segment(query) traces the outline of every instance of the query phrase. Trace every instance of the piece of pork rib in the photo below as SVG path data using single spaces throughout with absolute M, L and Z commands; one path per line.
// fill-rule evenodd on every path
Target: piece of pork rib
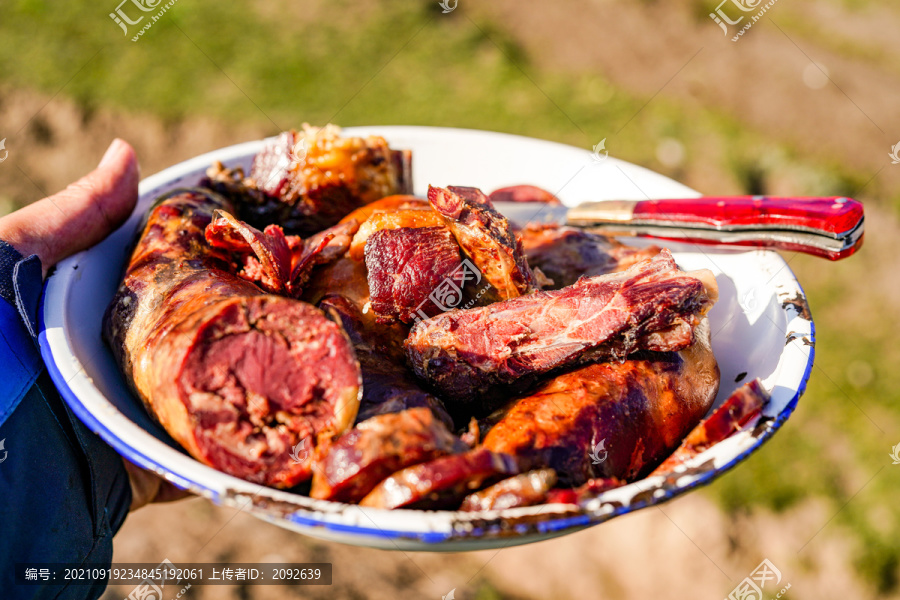
M 435 211 L 440 214 L 465 254 L 479 270 L 489 286 L 478 299 L 482 305 L 531 293 L 539 288 L 518 241 L 507 220 L 493 206 L 489 199 L 477 188 L 452 186 L 445 188 L 429 186 L 428 200 Z
M 444 399 L 455 418 L 467 415 L 482 416 L 497 407 L 505 392 L 526 387 L 541 376 L 558 369 L 601 359 L 621 359 L 638 350 L 677 351 L 692 344 L 694 327 L 717 299 L 717 287 L 711 272 L 703 270 L 690 274 L 680 271 L 668 250 L 663 250 L 654 258 L 637 264 L 623 272 L 581 279 L 575 284 L 561 290 L 539 292 L 483 307 L 451 311 L 415 324 L 405 343 L 409 361 L 416 374 Z
M 589 277 L 624 270 L 638 262 L 655 256 L 661 249 L 657 246 L 639 248 L 625 245 L 612 238 L 576 228 L 553 225 L 537 225 L 531 224 L 519 233 L 529 265 L 534 269 L 538 269 L 553 282 L 551 289 L 559 289 L 573 284 L 582 276 Z
M 713 404 L 719 386 L 719 370 L 710 345 L 708 320 L 704 319 L 697 328 L 694 344 L 679 352 L 640 353 L 623 362 L 596 363 L 561 374 L 542 384 L 533 392 L 510 403 L 488 419 L 493 424 L 484 437 L 483 446 L 490 450 L 516 456 L 523 468 L 551 467 L 555 470 L 562 486 L 578 486 L 593 478 L 613 478 L 630 482 L 645 475 L 676 448 L 687 433 L 695 427 Z
M 469 448 L 426 408 L 413 408 L 394 413 L 379 415 L 363 421 L 337 439 L 315 464 L 310 496 L 314 498 L 351 503 L 359 502 L 378 484 L 393 473 L 407 467 L 448 455 L 466 452 Z
M 365 246 L 365 260 L 372 307 L 380 323 L 389 323 L 398 320 L 408 324 L 418 319 L 431 317 L 457 306 L 463 299 L 464 276 L 459 248 L 453 236 L 445 226 L 435 227 L 381 229 L 369 236 Z

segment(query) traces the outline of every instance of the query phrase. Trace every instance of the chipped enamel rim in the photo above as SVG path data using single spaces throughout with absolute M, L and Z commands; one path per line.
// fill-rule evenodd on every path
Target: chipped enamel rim
M 687 462 L 673 475 L 648 478 L 604 493 L 582 508 L 569 505 L 547 505 L 478 513 L 446 511 L 381 510 L 317 500 L 252 484 L 207 467 L 181 451 L 156 428 L 129 418 L 140 402 L 129 393 L 108 349 L 100 339 L 100 317 L 118 282 L 126 248 L 142 214 L 155 196 L 171 188 L 193 184 L 214 160 L 246 166 L 264 142 L 255 141 L 217 150 L 175 165 L 141 181 L 138 206 L 128 222 L 101 244 L 62 261 L 46 282 L 40 309 L 40 347 L 51 376 L 73 413 L 128 460 L 218 504 L 236 507 L 277 525 L 315 537 L 377 548 L 428 551 L 462 551 L 517 545 L 563 535 L 669 499 L 711 481 L 746 458 L 777 431 L 793 411 L 807 384 L 814 360 L 814 327 L 803 290 L 783 259 L 775 251 L 746 251 L 666 243 L 684 269 L 708 267 L 716 272 L 723 295 L 711 314 L 713 345 L 723 373 L 717 405 L 735 388 L 738 371 L 760 376 L 773 397 L 760 417 L 732 436 Z M 611 157 L 598 162 L 585 150 L 546 141 L 490 132 L 426 127 L 369 127 L 345 129 L 349 135 L 383 134 L 393 147 L 413 149 L 416 192 L 421 194 L 428 183 L 476 185 L 487 190 L 519 183 L 533 183 L 555 192 L 567 205 L 589 200 L 698 196 L 696 192 L 653 172 Z

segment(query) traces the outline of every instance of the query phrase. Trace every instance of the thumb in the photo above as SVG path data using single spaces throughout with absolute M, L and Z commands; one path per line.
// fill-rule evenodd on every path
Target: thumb
M 107 150 L 97 168 L 59 193 L 31 204 L 0 219 L 0 239 L 8 242 L 24 256 L 37 254 L 45 271 L 62 259 L 101 241 L 127 218 L 136 203 L 139 177 L 139 168 L 135 152 L 130 145 L 116 138 Z

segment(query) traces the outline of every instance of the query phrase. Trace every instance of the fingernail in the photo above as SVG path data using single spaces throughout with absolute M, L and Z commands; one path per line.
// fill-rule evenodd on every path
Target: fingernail
M 125 142 L 116 137 L 110 145 L 103 156 L 98 166 L 102 168 L 115 161 L 115 160 L 120 154 L 126 146 Z

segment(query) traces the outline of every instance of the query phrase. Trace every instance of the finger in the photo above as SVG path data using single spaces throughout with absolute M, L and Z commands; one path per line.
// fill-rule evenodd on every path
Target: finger
M 192 496 L 190 492 L 181 489 L 151 472 L 142 469 L 122 458 L 127 473 L 132 491 L 132 502 L 128 511 L 133 511 L 146 505 L 152 503 L 168 502 Z
M 139 169 L 136 155 L 132 147 L 120 139 L 115 139 L 111 144 L 96 169 L 57 194 L 36 202 L 0 219 L 0 238 L 10 243 L 25 256 L 37 253 L 45 271 L 64 258 L 101 241 L 127 218 L 136 203 L 139 177 Z

